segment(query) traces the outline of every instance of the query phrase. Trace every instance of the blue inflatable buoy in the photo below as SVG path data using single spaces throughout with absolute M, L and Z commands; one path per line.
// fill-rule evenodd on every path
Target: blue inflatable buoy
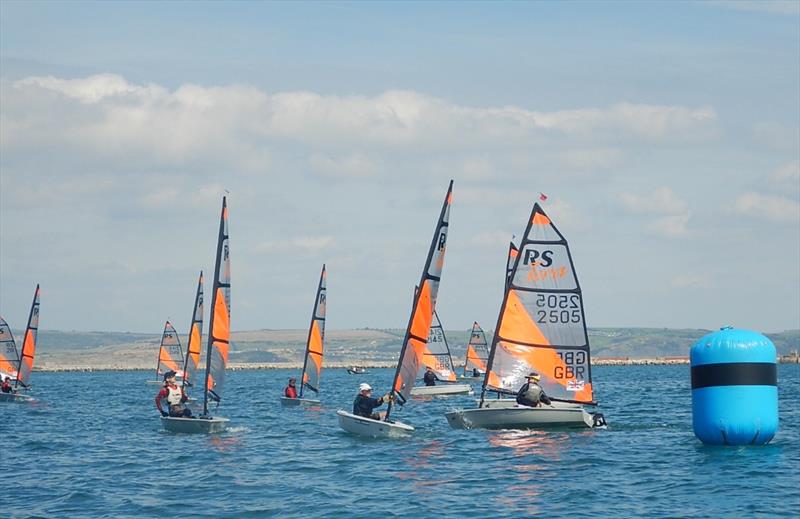
M 778 406 L 776 348 L 768 338 L 756 332 L 726 327 L 717 332 L 706 335 L 693 345 L 690 352 L 693 420 L 694 433 L 704 443 L 718 445 L 760 445 L 769 442 L 778 430 Z

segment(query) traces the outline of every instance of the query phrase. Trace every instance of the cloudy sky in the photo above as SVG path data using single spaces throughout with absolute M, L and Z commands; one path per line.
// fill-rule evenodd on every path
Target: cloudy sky
M 544 207 L 569 241 L 583 290 L 589 326 L 716 327 L 728 324 L 764 331 L 800 328 L 800 13 L 798 2 L 446 3 L 128 3 L 0 2 L 0 314 L 16 328 L 24 326 L 35 283 L 42 283 L 42 329 L 158 332 L 167 317 L 185 334 L 199 270 L 212 271 L 221 196 L 229 190 L 234 330 L 307 327 L 320 267 L 328 264 L 328 327 L 404 327 L 448 181 L 455 179 L 451 226 L 438 310 L 446 328 L 469 329 L 473 320 L 493 329 L 500 304 L 507 240 L 522 233 L 532 205 L 542 191 L 550 196 Z

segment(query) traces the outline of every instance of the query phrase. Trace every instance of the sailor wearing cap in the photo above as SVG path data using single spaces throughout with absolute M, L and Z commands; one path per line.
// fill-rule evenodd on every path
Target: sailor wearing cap
M 526 382 L 520 389 L 517 394 L 516 400 L 517 404 L 532 407 L 538 407 L 543 403 L 547 405 L 551 405 L 551 401 L 542 388 L 538 383 L 541 378 L 539 374 L 531 371 L 526 377 Z
M 353 414 L 359 416 L 376 420 L 382 419 L 382 416 L 378 413 L 373 412 L 374 408 L 381 406 L 385 402 L 391 400 L 392 396 L 388 394 L 378 398 L 371 397 L 372 389 L 368 383 L 361 383 L 359 387 L 359 392 L 355 398 L 353 405 Z
M 164 375 L 164 384 L 155 399 L 156 406 L 163 417 L 192 417 L 192 413 L 184 404 L 188 399 L 182 387 L 178 386 L 175 381 L 176 375 L 175 371 L 169 370 Z M 162 407 L 162 399 L 167 401 L 169 411 L 165 411 Z

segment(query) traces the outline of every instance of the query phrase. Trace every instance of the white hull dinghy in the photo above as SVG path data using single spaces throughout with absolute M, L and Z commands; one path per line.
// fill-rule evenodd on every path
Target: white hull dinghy
M 420 279 L 414 294 L 411 313 L 406 329 L 391 388 L 386 412 L 382 420 L 374 420 L 355 415 L 342 410 L 337 411 L 340 427 L 350 433 L 373 437 L 391 437 L 411 434 L 414 430 L 413 426 L 390 420 L 394 405 L 403 405 L 408 402 L 415 381 L 420 375 L 420 367 L 424 371 L 426 366 L 433 368 L 432 364 L 438 359 L 442 360 L 446 357 L 450 364 L 442 367 L 449 369 L 454 381 L 456 376 L 452 371 L 452 363 L 446 343 L 438 344 L 433 349 L 429 348 L 432 331 L 437 338 L 439 334 L 432 330 L 436 302 L 445 256 L 446 243 L 448 234 L 453 181 L 451 180 L 442 206 L 428 251 Z M 438 347 L 443 345 L 444 349 Z
M 225 432 L 230 419 L 217 417 L 202 418 L 166 417 L 160 417 L 165 430 L 173 433 L 194 434 L 209 434 Z
M 585 322 L 583 297 L 567 241 L 536 202 L 531 212 L 519 249 L 510 244 L 503 299 L 488 359 L 478 408 L 449 411 L 445 416 L 451 427 L 459 429 L 532 429 L 554 427 L 598 427 L 606 425 L 603 414 L 587 412 L 584 406 L 594 406 L 589 340 Z M 508 395 L 516 394 L 527 383 L 539 387 L 552 403 L 533 407 L 518 405 L 515 400 L 507 398 L 489 399 L 486 392 Z
M 282 406 L 287 407 L 313 406 L 317 406 L 321 405 L 321 401 L 316 399 L 296 398 L 281 397 L 280 400 Z
M 26 329 L 21 348 L 18 355 L 15 342 L 9 324 L 0 316 L 0 379 L 13 378 L 14 387 L 10 393 L 0 393 L 0 402 L 15 402 L 19 403 L 36 401 L 36 399 L 19 391 L 30 389 L 30 381 L 33 368 L 38 332 L 40 303 L 40 286 L 37 284 L 30 310 Z
M 408 436 L 414 431 L 414 427 L 397 421 L 391 421 L 375 420 L 368 418 L 355 415 L 339 409 L 337 413 L 340 427 L 347 432 L 358 435 L 376 438 L 395 438 Z
M 30 396 L 24 394 L 12 392 L 13 393 L 4 393 L 0 392 L 0 402 L 13 402 L 17 403 L 32 402 L 36 400 L 36 399 Z
M 301 382 L 300 391 L 298 398 L 281 397 L 281 404 L 285 407 L 318 406 L 322 403 L 318 399 L 304 398 L 307 389 L 314 392 L 315 396 L 319 394 L 324 345 L 325 320 L 326 312 L 327 277 L 326 266 L 323 264 L 316 293 L 311 322 L 308 334 L 303 369 L 300 378 Z
M 450 426 L 455 429 L 531 429 L 569 427 L 590 428 L 602 425 L 596 417 L 603 416 L 589 413 L 580 405 L 568 403 L 553 402 L 552 406 L 529 407 L 516 404 L 516 402 L 507 400 L 486 401 L 483 408 L 451 411 L 445 414 Z
M 411 391 L 411 396 L 442 396 L 465 395 L 470 395 L 475 394 L 470 384 L 441 384 L 434 386 L 416 386 Z

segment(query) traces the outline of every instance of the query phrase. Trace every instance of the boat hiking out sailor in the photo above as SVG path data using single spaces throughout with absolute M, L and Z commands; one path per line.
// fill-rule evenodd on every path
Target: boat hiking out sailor
M 183 417 L 192 418 L 191 410 L 186 407 L 185 402 L 189 399 L 182 388 L 175 383 L 176 372 L 171 370 L 164 373 L 164 384 L 155 399 L 156 406 L 163 417 Z M 162 406 L 162 399 L 167 399 L 168 411 L 165 411 Z
M 520 389 L 517 394 L 516 400 L 517 404 L 532 407 L 538 407 L 542 403 L 548 405 L 552 405 L 550 399 L 538 383 L 541 378 L 539 374 L 532 371 L 530 374 L 526 376 L 526 382 Z
M 426 371 L 423 377 L 423 380 L 426 386 L 435 386 L 437 380 L 439 380 L 436 374 L 430 366 L 426 366 Z
M 378 398 L 371 397 L 372 389 L 368 383 L 361 383 L 359 387 L 359 392 L 354 401 L 353 406 L 353 414 L 359 416 L 379 420 L 383 418 L 382 414 L 372 411 L 377 407 L 388 401 L 392 400 L 392 396 L 388 394 Z
M 472 376 L 477 378 L 478 377 L 481 375 L 476 367 L 473 367 L 472 372 Z
M 3 393 L 11 393 L 12 391 L 11 381 L 10 377 L 6 376 L 2 384 L 2 385 L 1 389 Z
M 288 380 L 288 384 L 284 390 L 284 396 L 288 398 L 297 398 L 296 379 L 295 377 L 290 377 Z

